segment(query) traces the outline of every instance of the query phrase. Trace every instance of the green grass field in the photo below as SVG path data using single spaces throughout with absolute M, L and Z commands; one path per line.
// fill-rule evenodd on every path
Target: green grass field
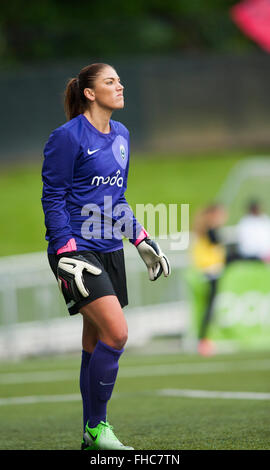
M 133 446 L 137 450 L 151 449 L 224 450 L 270 449 L 270 402 L 270 352 L 254 352 L 222 355 L 210 358 L 202 358 L 196 355 L 180 354 L 136 355 L 127 350 L 120 360 L 120 368 L 117 382 L 108 410 L 108 418 L 119 438 L 125 443 Z M 29 359 L 19 362 L 0 364 L 0 404 L 1 424 L 0 449 L 47 449 L 52 450 L 79 449 L 82 429 L 82 414 L 78 379 L 80 363 L 79 355 Z M 216 392 L 225 392 L 221 396 Z M 202 392 L 207 392 L 204 398 Z M 195 396 L 191 396 L 192 390 Z
M 128 351 L 121 358 L 119 376 L 109 408 L 108 418 L 120 440 L 138 450 L 201 449 L 270 449 L 269 403 L 270 395 L 270 351 L 221 355 L 206 359 L 196 355 L 180 354 L 153 355 L 135 354 Z M 18 362 L 0 362 L 0 449 L 80 449 L 82 429 L 82 411 L 79 384 L 80 355 L 28 359 Z M 230 171 L 237 162 L 250 154 L 244 152 L 219 155 L 204 155 L 189 157 L 147 156 L 133 159 L 131 163 L 127 199 L 133 208 L 136 204 L 189 203 L 191 219 L 197 209 L 213 200 Z M 41 164 L 2 169 L 0 177 L 0 197 L 3 202 L 0 206 L 0 215 L 2 222 L 0 236 L 0 256 L 46 250 L 45 233 L 41 203 Z
M 155 204 L 186 203 L 190 204 L 190 213 L 191 219 L 197 209 L 212 201 L 216 195 L 229 172 L 240 159 L 250 155 L 249 151 L 236 153 L 204 154 L 198 156 L 156 155 L 134 155 L 131 162 L 127 194 L 127 200 L 135 211 L 135 204 L 145 204 L 150 203 Z M 42 188 L 41 179 L 41 163 L 32 165 L 28 164 L 2 168 L 0 175 L 0 198 L 2 202 L 0 206 L 0 220 L 6 222 L 1 224 L 0 241 L 0 256 L 46 250 L 44 219 L 40 200 Z

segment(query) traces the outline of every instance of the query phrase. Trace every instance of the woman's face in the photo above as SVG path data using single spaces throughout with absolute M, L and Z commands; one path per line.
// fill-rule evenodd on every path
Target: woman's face
M 112 67 L 108 66 L 103 68 L 96 78 L 95 85 L 93 89 L 86 88 L 84 92 L 87 98 L 92 102 L 94 102 L 101 107 L 106 108 L 112 110 L 122 109 L 124 107 L 123 86 L 117 73 Z

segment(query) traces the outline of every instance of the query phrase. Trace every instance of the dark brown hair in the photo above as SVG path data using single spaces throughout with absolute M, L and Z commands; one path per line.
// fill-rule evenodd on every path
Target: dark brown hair
M 94 88 L 95 81 L 98 75 L 102 70 L 104 68 L 110 66 L 110 65 L 103 63 L 95 63 L 82 68 L 77 77 L 70 79 L 67 84 L 64 94 L 64 107 L 66 116 L 68 120 L 72 119 L 85 111 L 88 105 L 87 100 L 84 94 L 84 88 Z

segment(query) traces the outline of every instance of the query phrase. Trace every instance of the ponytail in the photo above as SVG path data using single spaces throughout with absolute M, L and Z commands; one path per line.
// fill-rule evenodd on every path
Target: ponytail
M 77 78 L 73 78 L 68 81 L 64 95 L 64 107 L 67 120 L 70 120 L 74 118 L 85 111 L 89 105 L 88 101 L 84 94 L 84 88 L 94 88 L 96 78 L 103 68 L 108 67 L 108 64 L 100 63 L 96 63 L 87 66 L 82 69 L 79 74 Z
M 64 107 L 67 120 L 70 120 L 74 118 L 83 112 L 84 108 L 83 103 L 82 105 L 81 95 L 79 87 L 79 82 L 78 78 L 73 78 L 68 81 L 64 95 Z

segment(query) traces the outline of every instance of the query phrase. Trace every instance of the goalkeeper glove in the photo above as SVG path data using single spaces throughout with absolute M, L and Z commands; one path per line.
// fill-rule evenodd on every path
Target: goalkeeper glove
M 154 281 L 163 273 L 165 277 L 169 276 L 171 272 L 170 264 L 168 259 L 162 252 L 158 244 L 154 241 L 147 237 L 142 241 L 139 242 L 136 246 L 141 257 L 145 263 L 147 267 L 150 281 Z
M 90 293 L 84 281 L 83 272 L 86 271 L 91 274 L 96 275 L 101 274 L 102 270 L 91 263 L 83 256 L 76 253 L 76 251 L 67 253 L 63 253 L 63 255 L 59 260 L 57 268 L 57 273 L 58 283 L 60 290 L 64 294 L 63 288 L 65 288 L 72 297 L 75 302 L 82 300 L 81 296 L 82 297 L 87 298 Z

